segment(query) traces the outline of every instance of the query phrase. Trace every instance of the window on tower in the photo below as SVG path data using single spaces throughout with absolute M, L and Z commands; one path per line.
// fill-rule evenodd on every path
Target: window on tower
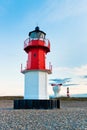
M 30 34 L 30 38 L 38 38 L 39 39 L 40 38 L 45 39 L 45 37 L 44 33 L 43 33 L 39 31 L 40 32 L 33 32 Z
M 36 53 L 34 53 L 34 57 L 36 57 Z

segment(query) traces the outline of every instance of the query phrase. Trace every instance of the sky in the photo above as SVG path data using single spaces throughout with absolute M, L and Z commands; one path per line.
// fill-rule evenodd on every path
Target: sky
M 70 81 L 61 87 L 60 95 L 66 95 L 66 91 L 67 85 L 70 89 L 70 94 L 86 94 L 87 92 L 87 0 L 32 0 L 0 0 L 0 96 L 4 95 L 24 95 L 24 75 L 20 73 L 21 64 L 21 62 L 25 68 L 27 58 L 27 54 L 23 51 L 24 42 L 28 37 L 28 33 L 33 30 L 34 30 L 37 25 L 39 26 L 42 31 L 46 32 L 46 38 L 50 40 L 51 47 L 51 51 L 47 56 L 47 65 L 50 61 L 53 67 L 53 73 L 47 78 L 52 79 L 60 79 L 64 80 L 64 79 L 69 77 Z M 48 93 L 53 94 L 52 88 L 53 87 L 49 85 Z

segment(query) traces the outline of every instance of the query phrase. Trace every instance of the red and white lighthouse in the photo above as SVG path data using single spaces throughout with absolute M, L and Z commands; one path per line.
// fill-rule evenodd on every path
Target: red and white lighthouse
M 69 87 L 67 87 L 67 97 L 70 97 L 69 91 Z
M 24 99 L 47 99 L 49 98 L 47 90 L 48 83 L 48 79 L 47 77 L 49 73 L 50 75 L 52 71 L 52 67 L 49 63 L 49 67 L 47 70 L 46 65 L 46 55 L 49 51 L 50 53 L 50 44 L 49 40 L 46 39 L 45 36 L 46 38 L 46 33 L 38 29 L 40 28 L 37 26 L 34 31 L 29 32 L 29 38 L 24 41 L 24 50 L 28 55 L 28 57 L 25 69 L 20 71 L 25 75 L 25 80 L 24 95 Z
M 34 31 L 29 32 L 29 37 L 28 39 L 24 41 L 24 51 L 27 53 L 28 57 L 25 69 L 23 70 L 21 65 L 21 72 L 24 74 L 25 78 L 24 95 L 24 99 L 22 99 L 14 100 L 14 109 L 49 109 L 60 108 L 60 100 L 54 99 L 49 99 L 48 92 L 48 74 L 51 74 L 52 72 L 52 68 L 51 63 L 49 63 L 49 67 L 47 70 L 46 65 L 46 55 L 49 51 L 50 53 L 50 42 L 44 37 L 46 37 L 46 33 L 40 30 L 38 26 L 37 26 Z

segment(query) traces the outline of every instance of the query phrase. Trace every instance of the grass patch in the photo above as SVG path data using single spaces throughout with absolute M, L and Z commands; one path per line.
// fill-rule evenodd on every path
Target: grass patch
M 23 99 L 23 96 L 0 96 L 0 100 L 12 100 L 19 99 Z
M 56 98 L 54 99 L 59 99 L 65 101 L 87 101 L 87 97 L 78 97 L 80 98 L 76 97 L 58 97 L 60 98 Z M 20 99 L 24 99 L 24 97 L 22 96 L 0 96 L 0 100 L 11 100 Z
M 87 97 L 61 97 L 59 98 L 55 98 L 58 99 L 65 101 L 87 101 Z

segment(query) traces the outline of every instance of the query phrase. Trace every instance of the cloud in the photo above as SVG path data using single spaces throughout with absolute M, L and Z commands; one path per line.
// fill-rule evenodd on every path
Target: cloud
M 59 84 L 63 84 L 61 85 L 65 87 L 70 86 L 76 86 L 80 84 L 71 83 L 71 78 L 66 78 L 62 79 L 51 79 L 49 80 L 51 85 L 52 83 Z
M 74 70 L 75 75 L 80 76 L 87 76 L 86 73 L 87 75 L 87 64 L 85 65 L 83 65 L 79 67 L 75 67 Z
M 59 84 L 63 84 L 67 82 L 70 82 L 71 78 L 65 78 L 63 79 L 50 79 L 51 82 L 54 82 Z
M 71 67 L 61 67 L 53 68 L 53 73 L 50 77 L 51 80 L 49 81 L 61 83 L 65 86 L 77 86 L 77 85 L 81 87 L 85 86 L 86 87 L 87 82 L 86 77 L 87 79 L 87 64 L 85 65 L 84 65 L 77 67 L 69 68 Z M 59 77 L 61 78 L 56 78 Z M 65 78 L 68 77 L 70 78 Z
M 66 89 L 68 86 L 70 89 L 70 95 L 75 94 L 79 93 L 78 94 L 82 93 L 84 94 L 87 90 L 87 64 L 84 65 L 75 67 L 69 68 L 71 67 L 61 67 L 53 68 L 53 72 L 51 76 L 50 74 L 49 80 L 50 78 L 49 82 L 52 83 L 56 83 L 58 80 L 58 83 L 63 83 L 61 87 L 60 95 L 61 93 L 61 95 L 64 94 L 66 95 L 67 90 Z M 50 87 L 49 85 L 50 89 L 52 89 L 51 85 Z M 69 82 L 64 82 L 67 81 Z M 52 91 L 51 92 L 52 94 Z
M 62 67 L 54 68 L 54 71 L 59 71 L 59 75 L 62 75 L 60 74 L 64 75 L 64 78 L 67 74 L 67 77 L 71 77 L 71 79 L 74 75 L 74 77 L 87 76 L 87 64 L 84 65 L 76 67 L 71 67 L 73 68 L 67 67 Z
M 87 77 L 87 75 L 84 75 L 83 78 L 86 79 Z
M 76 86 L 80 84 L 63 84 L 63 86 L 67 87 L 68 86 Z

